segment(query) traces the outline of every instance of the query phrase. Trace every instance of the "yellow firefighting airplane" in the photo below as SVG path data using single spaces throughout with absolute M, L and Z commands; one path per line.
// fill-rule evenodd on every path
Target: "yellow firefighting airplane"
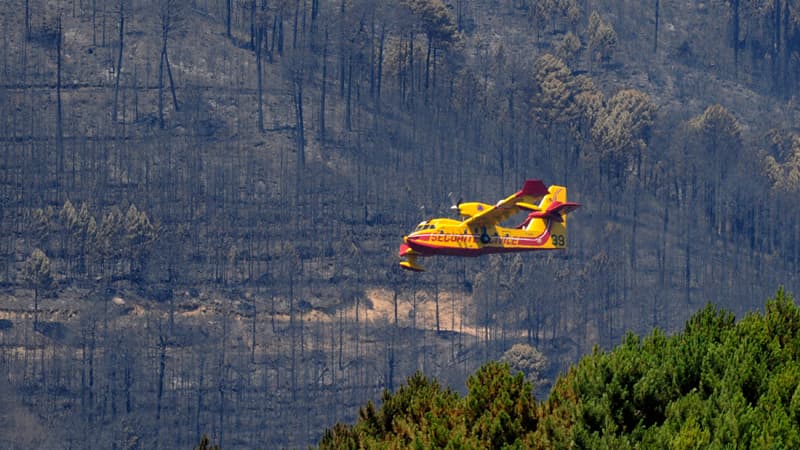
M 403 238 L 404 243 L 400 245 L 399 256 L 406 259 L 399 263 L 405 270 L 424 271 L 423 267 L 417 264 L 417 258 L 437 255 L 460 256 L 476 256 L 493 253 L 564 249 L 567 245 L 567 224 L 566 215 L 579 207 L 578 203 L 567 202 L 567 187 L 553 185 L 548 188 L 539 180 L 526 180 L 521 190 L 493 205 L 477 202 L 460 203 L 453 206 L 464 220 L 437 218 L 421 222 L 413 232 Z M 510 228 L 497 225 L 521 211 L 531 211 L 520 225 Z

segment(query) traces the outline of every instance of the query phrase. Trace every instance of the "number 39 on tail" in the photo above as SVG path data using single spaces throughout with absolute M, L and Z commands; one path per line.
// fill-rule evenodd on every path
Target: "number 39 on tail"
M 567 214 L 579 207 L 579 203 L 567 202 L 567 187 L 553 185 L 547 188 L 541 180 L 526 180 L 521 190 L 493 205 L 477 202 L 460 203 L 451 207 L 457 210 L 462 219 L 436 218 L 421 222 L 412 233 L 404 237 L 398 253 L 402 259 L 400 265 L 405 269 L 415 271 L 425 270 L 417 263 L 418 258 L 436 255 L 461 256 L 476 256 L 493 253 L 564 249 L 567 245 Z M 498 225 L 521 211 L 528 211 L 527 217 L 518 226 L 506 227 Z

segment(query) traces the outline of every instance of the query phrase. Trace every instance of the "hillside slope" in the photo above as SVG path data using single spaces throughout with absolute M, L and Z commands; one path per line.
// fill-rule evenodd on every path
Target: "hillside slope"
M 584 2 L 474 1 L 299 1 L 295 2 L 126 0 L 87 2 L 20 0 L 0 4 L 5 44 L 0 54 L 0 249 L 2 370 L 23 405 L 55 431 L 54 439 L 85 445 L 92 431 L 97 446 L 124 441 L 146 446 L 187 447 L 206 433 L 225 447 L 302 446 L 319 438 L 320 430 L 419 369 L 458 388 L 471 372 L 521 341 L 547 354 L 549 380 L 598 345 L 610 349 L 630 330 L 641 333 L 654 327 L 673 332 L 709 299 L 739 315 L 760 308 L 759 294 L 783 284 L 796 292 L 800 245 L 797 169 L 797 31 L 792 9 L 746 9 L 739 13 L 740 42 L 733 46 L 732 5 L 684 1 L 662 6 L 658 13 L 640 2 Z M 491 203 L 518 189 L 527 177 L 569 186 L 570 198 L 583 204 L 570 221 L 570 248 L 563 253 L 426 261 L 429 272 L 412 275 L 399 270 L 395 252 L 402 236 L 423 218 L 447 214 L 451 196 Z M 49 273 L 32 276 L 33 257 L 37 248 L 47 256 Z

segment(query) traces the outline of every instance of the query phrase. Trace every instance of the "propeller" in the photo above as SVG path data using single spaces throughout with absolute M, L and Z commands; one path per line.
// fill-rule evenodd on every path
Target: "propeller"
M 448 197 L 452 205 L 450 209 L 455 211 L 458 212 L 459 210 L 460 205 L 462 202 L 462 198 L 458 198 L 457 202 L 453 199 L 455 199 L 455 194 L 452 192 L 448 192 Z

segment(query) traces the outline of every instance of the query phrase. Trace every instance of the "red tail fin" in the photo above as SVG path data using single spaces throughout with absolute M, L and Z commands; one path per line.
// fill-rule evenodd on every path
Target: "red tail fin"
M 548 189 L 541 180 L 526 180 L 522 188 L 518 193 L 519 196 L 541 197 L 548 194 Z

